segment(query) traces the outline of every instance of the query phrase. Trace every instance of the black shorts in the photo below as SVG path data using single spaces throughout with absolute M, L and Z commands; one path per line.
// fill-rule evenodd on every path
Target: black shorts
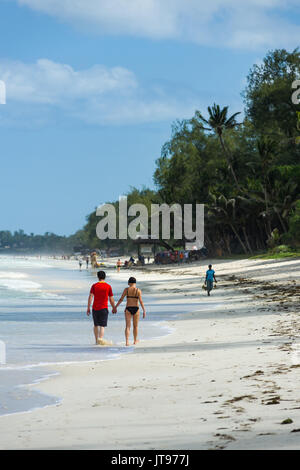
M 106 308 L 99 310 L 93 310 L 93 316 L 94 326 L 98 326 L 105 327 L 107 326 L 108 314 L 108 309 Z

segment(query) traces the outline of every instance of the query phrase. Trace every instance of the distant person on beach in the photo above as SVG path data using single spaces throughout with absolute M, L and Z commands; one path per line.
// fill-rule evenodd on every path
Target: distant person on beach
M 207 291 L 207 295 L 210 296 L 210 292 L 213 288 L 213 284 L 214 280 L 216 283 L 217 281 L 215 277 L 215 272 L 212 268 L 212 264 L 207 267 L 209 268 L 206 272 L 206 276 L 205 283 Z
M 79 268 L 81 272 L 82 265 L 82 261 L 83 260 L 79 259 Z
M 120 269 L 122 264 L 120 259 L 118 259 L 117 264 L 117 272 L 120 272 Z
M 142 294 L 141 290 L 136 287 L 136 280 L 134 277 L 130 277 L 128 283 L 129 287 L 124 289 L 123 293 L 116 306 L 116 310 L 122 302 L 126 295 L 127 298 L 127 303 L 125 309 L 125 317 L 126 325 L 125 332 L 126 346 L 130 346 L 129 340 L 131 325 L 131 318 L 133 321 L 133 328 L 134 344 L 136 345 L 138 342 L 138 326 L 140 314 L 139 307 L 139 303 L 143 310 L 143 318 L 147 317 L 146 316 L 146 312 L 144 304 L 142 298 Z
M 89 258 L 87 255 L 86 260 L 86 269 L 88 269 L 89 265 Z
M 105 344 L 103 339 L 104 335 L 104 330 L 107 325 L 108 317 L 108 299 L 112 307 L 112 313 L 116 313 L 116 308 L 113 295 L 112 289 L 110 285 L 105 282 L 106 275 L 104 271 L 99 271 L 97 274 L 99 280 L 97 283 L 93 284 L 90 290 L 90 294 L 88 299 L 87 314 L 89 316 L 91 312 L 90 311 L 92 301 L 93 299 L 93 305 L 92 309 L 94 325 L 94 332 L 96 344 Z

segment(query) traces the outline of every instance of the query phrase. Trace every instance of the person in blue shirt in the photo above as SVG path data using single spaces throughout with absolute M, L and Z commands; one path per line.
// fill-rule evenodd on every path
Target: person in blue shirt
M 206 284 L 207 291 L 207 295 L 210 296 L 210 292 L 213 288 L 213 284 L 214 280 L 216 283 L 217 281 L 215 277 L 215 272 L 212 268 L 212 264 L 207 267 L 209 268 L 206 273 L 205 286 Z

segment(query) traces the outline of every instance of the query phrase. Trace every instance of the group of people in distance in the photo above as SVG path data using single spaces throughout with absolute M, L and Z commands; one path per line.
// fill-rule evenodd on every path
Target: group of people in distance
M 96 344 L 104 345 L 104 329 L 107 325 L 108 317 L 108 300 L 112 308 L 112 313 L 116 314 L 119 306 L 123 301 L 126 296 L 127 300 L 125 311 L 125 319 L 126 323 L 125 332 L 126 346 L 130 345 L 129 340 L 132 320 L 133 324 L 134 345 L 138 344 L 138 326 L 140 314 L 139 307 L 141 305 L 143 312 L 143 318 L 146 318 L 146 312 L 142 297 L 142 293 L 140 289 L 136 287 L 136 280 L 134 277 L 130 277 L 128 281 L 128 287 L 125 288 L 117 304 L 115 304 L 114 298 L 111 286 L 105 282 L 106 275 L 104 271 L 99 271 L 97 274 L 99 281 L 92 285 L 88 300 L 87 315 L 91 315 L 91 305 L 93 300 L 92 310 L 94 325 L 94 332 Z
M 90 316 L 91 312 L 91 306 L 93 301 L 92 311 L 94 326 L 94 331 L 95 341 L 97 345 L 103 345 L 107 343 L 104 340 L 104 330 L 107 325 L 108 319 L 108 300 L 112 308 L 112 313 L 116 314 L 119 306 L 126 296 L 125 319 L 126 324 L 125 331 L 126 346 L 130 346 L 129 339 L 130 337 L 131 323 L 133 323 L 133 329 L 134 345 L 138 344 L 138 327 L 140 315 L 140 306 L 142 307 L 144 319 L 146 316 L 146 310 L 142 298 L 142 292 L 136 285 L 136 278 L 130 277 L 128 281 L 128 287 L 125 289 L 116 305 L 115 302 L 111 285 L 105 282 L 106 274 L 104 271 L 97 272 L 98 282 L 93 284 L 90 290 L 87 309 L 87 315 Z M 213 281 L 217 282 L 215 276 L 215 272 L 210 264 L 206 273 L 205 283 L 208 297 L 213 287 Z
M 81 258 L 78 259 L 79 267 L 79 268 L 81 272 L 83 261 L 83 259 Z M 89 258 L 87 255 L 85 259 L 86 265 L 86 269 L 88 269 L 89 265 Z
M 119 258 L 116 264 L 116 268 L 118 273 L 120 272 L 121 267 L 128 268 L 129 268 L 132 266 L 136 265 L 135 260 L 133 257 L 132 255 L 129 260 L 125 260 L 123 265 L 122 262 Z M 141 265 L 144 266 L 145 264 L 145 258 L 143 255 L 139 255 L 137 265 Z M 150 256 L 147 257 L 148 263 L 149 264 L 150 262 Z

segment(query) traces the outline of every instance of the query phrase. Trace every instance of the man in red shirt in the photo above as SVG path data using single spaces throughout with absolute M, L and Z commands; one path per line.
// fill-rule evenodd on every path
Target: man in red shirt
M 108 298 L 112 307 L 112 312 L 116 313 L 115 303 L 111 286 L 105 282 L 106 275 L 104 271 L 99 271 L 97 274 L 99 281 L 91 286 L 90 294 L 88 300 L 87 315 L 90 316 L 90 309 L 93 298 L 94 298 L 92 311 L 93 315 L 94 327 L 94 332 L 96 344 L 103 344 L 104 329 L 107 325 L 108 315 Z

